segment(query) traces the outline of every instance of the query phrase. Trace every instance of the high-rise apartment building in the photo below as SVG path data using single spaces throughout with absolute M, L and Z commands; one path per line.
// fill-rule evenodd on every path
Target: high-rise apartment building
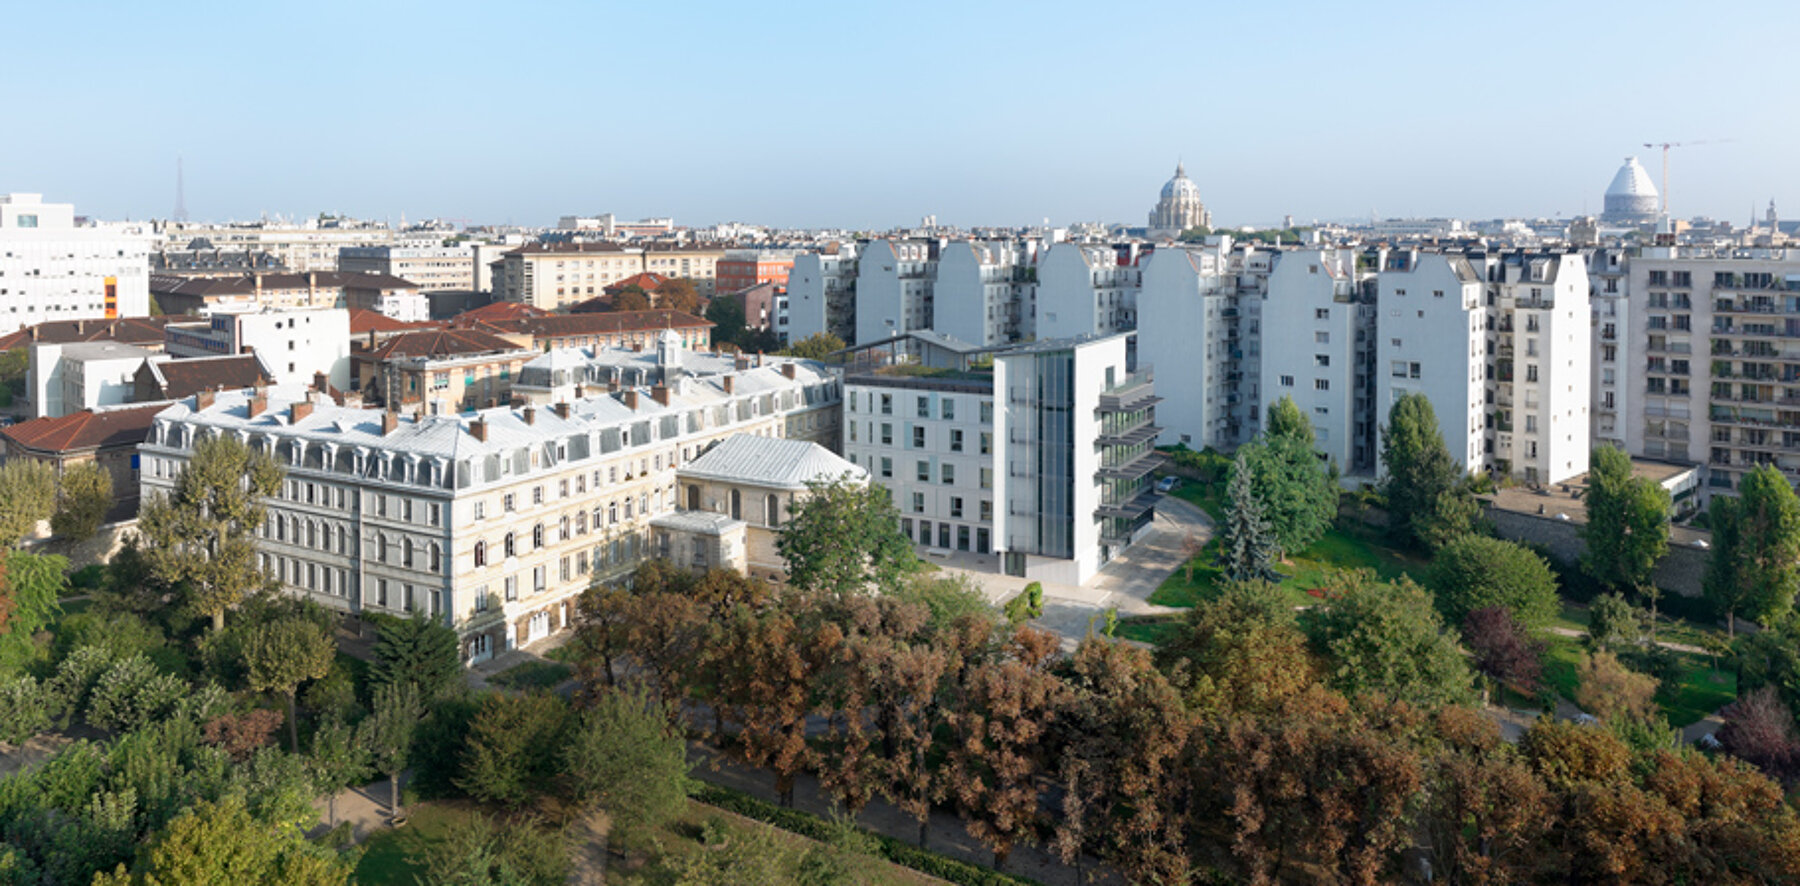
M 797 254 L 789 279 L 785 318 L 788 341 L 798 341 L 819 333 L 830 333 L 850 344 L 856 341 L 858 249 L 855 243 L 833 243 L 821 251 Z
M 1035 286 L 1030 282 L 1029 245 L 1020 241 L 963 241 L 946 244 L 940 251 L 932 297 L 934 331 L 980 346 L 997 346 L 1020 340 L 1030 334 Z
M 1261 355 L 1261 371 L 1270 402 L 1287 395 L 1310 421 L 1316 434 L 1316 448 L 1345 475 L 1372 476 L 1376 458 L 1377 435 L 1375 362 L 1376 356 L 1376 286 L 1373 262 L 1352 249 L 1312 249 L 1281 253 L 1268 278 L 1268 296 L 1262 307 L 1262 320 L 1274 336 Z M 1167 403 L 1161 410 L 1166 419 L 1175 410 Z M 1149 327 L 1140 332 L 1140 339 L 1149 336 Z M 1147 301 L 1149 286 L 1139 299 Z M 1235 391 L 1237 378 L 1226 389 Z
M 1061 242 L 1050 247 L 1038 261 L 1036 335 L 1049 339 L 1091 335 L 1110 335 L 1137 329 L 1137 297 L 1141 279 L 1135 251 L 1122 252 L 1111 247 Z
M 0 194 L 0 332 L 54 320 L 105 319 L 149 316 L 148 258 L 154 242 L 147 225 L 127 223 L 77 223 L 72 204 L 44 203 L 39 194 Z
M 859 257 L 855 293 L 855 342 L 864 344 L 881 340 L 912 331 L 933 329 L 933 294 L 938 262 L 937 245 L 933 242 L 883 239 L 865 243 Z

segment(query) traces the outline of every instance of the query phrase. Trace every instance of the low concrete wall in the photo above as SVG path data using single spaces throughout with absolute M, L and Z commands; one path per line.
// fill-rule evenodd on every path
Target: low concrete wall
M 1485 511 L 1498 537 L 1513 541 L 1541 545 L 1559 559 L 1572 563 L 1578 562 L 1585 546 L 1579 534 L 1580 523 L 1489 507 Z M 1690 545 L 1671 543 L 1667 554 L 1658 564 L 1652 576 L 1657 587 L 1688 597 L 1702 596 L 1704 575 L 1710 551 Z

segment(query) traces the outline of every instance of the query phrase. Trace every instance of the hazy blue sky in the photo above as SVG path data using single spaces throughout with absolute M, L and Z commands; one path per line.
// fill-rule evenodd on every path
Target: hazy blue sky
M 1800 117 L 1789 98 L 1800 2 L 1666 3 L 947 3 L 535 2 L 70 3 L 8 5 L 0 191 L 33 191 L 101 217 L 165 217 L 173 208 L 176 155 L 185 157 L 189 214 L 208 220 L 335 211 L 376 218 L 446 217 L 545 225 L 561 214 L 673 215 L 681 224 L 739 220 L 783 225 L 885 227 L 932 213 L 952 224 L 1143 220 L 1179 155 L 1221 224 L 1364 216 L 1455 215 L 1470 217 L 1598 212 L 1602 193 L 1625 154 L 1638 154 L 1656 176 L 1661 158 L 1642 141 L 1733 139 L 1673 152 L 1673 210 L 1742 219 L 1772 197 L 1800 217 Z

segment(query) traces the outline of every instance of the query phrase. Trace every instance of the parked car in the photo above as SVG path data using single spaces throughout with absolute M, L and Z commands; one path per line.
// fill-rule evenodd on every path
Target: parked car
M 1156 491 L 1163 493 L 1168 493 L 1174 490 L 1180 484 L 1180 479 L 1173 476 L 1168 476 L 1159 480 L 1156 484 Z

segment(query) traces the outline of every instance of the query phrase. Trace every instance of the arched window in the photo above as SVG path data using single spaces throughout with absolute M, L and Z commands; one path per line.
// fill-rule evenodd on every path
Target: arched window
M 532 542 L 534 550 L 543 548 L 545 545 L 545 531 L 544 524 L 540 523 L 533 528 Z
M 286 541 L 287 533 L 287 521 L 284 515 L 278 515 L 276 519 L 276 539 L 279 541 Z
M 377 557 L 378 561 L 385 564 L 389 562 L 388 549 L 388 541 L 384 533 L 378 535 Z
M 730 502 L 730 515 L 732 519 L 741 519 L 741 495 L 739 489 L 733 488 L 730 492 L 729 500 Z
M 308 519 L 307 524 L 307 547 L 312 548 L 317 548 L 317 540 L 318 524 Z
M 345 527 L 340 526 L 337 530 L 337 552 L 341 554 L 349 554 L 347 531 Z
M 441 548 L 438 542 L 434 541 L 429 543 L 428 550 L 429 560 L 427 564 L 428 571 L 435 573 L 439 572 L 441 568 Z
M 617 523 L 619 518 L 618 513 L 618 504 L 616 501 L 608 503 L 608 525 Z
M 558 541 L 567 541 L 571 536 L 571 522 L 569 517 L 565 515 L 559 520 L 559 532 Z
M 477 541 L 474 547 L 473 554 L 473 565 L 478 568 L 487 566 L 487 552 L 485 541 Z
M 411 539 L 407 539 L 404 543 L 403 550 L 403 567 L 410 569 L 415 567 L 415 544 Z
M 765 525 L 777 528 L 780 524 L 780 504 L 779 497 L 773 493 L 766 496 L 765 515 Z
M 503 545 L 503 552 L 505 557 L 510 559 L 516 556 L 516 537 L 515 533 L 510 532 L 505 535 Z

